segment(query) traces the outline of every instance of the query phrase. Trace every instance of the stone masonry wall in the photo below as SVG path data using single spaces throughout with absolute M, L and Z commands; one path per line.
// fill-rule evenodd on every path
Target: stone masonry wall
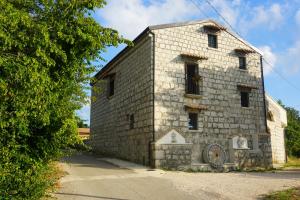
M 244 48 L 249 49 L 249 47 L 233 36 L 225 31 L 221 31 L 218 35 L 218 49 L 208 47 L 207 33 L 203 31 L 203 24 L 188 24 L 183 26 L 168 28 L 154 30 L 155 36 L 155 110 L 154 124 L 156 141 L 160 138 L 171 128 L 178 130 L 180 134 L 185 137 L 188 143 L 193 143 L 192 147 L 191 160 L 192 163 L 203 163 L 202 152 L 204 147 L 210 143 L 217 143 L 223 146 L 227 153 L 230 149 L 229 141 L 233 137 L 237 135 L 247 138 L 250 148 L 254 149 L 255 154 L 261 154 L 258 143 L 258 134 L 266 132 L 264 109 L 263 85 L 261 74 L 260 55 L 256 53 L 247 54 L 247 70 L 243 70 L 239 69 L 239 61 L 234 52 L 234 48 Z M 199 75 L 202 76 L 202 94 L 195 97 L 185 97 L 185 63 L 179 54 L 184 53 L 194 54 L 208 57 L 208 59 L 198 61 L 199 67 Z M 207 110 L 202 110 L 198 115 L 198 130 L 188 130 L 188 113 L 183 107 L 188 104 L 199 104 L 207 107 Z M 252 89 L 250 95 L 250 107 L 247 108 L 241 107 L 240 98 L 240 93 L 236 86 L 239 84 L 248 85 L 256 87 L 258 89 Z M 228 156 L 227 162 L 233 162 L 235 161 Z
M 267 122 L 268 124 L 268 128 L 271 140 L 271 144 L 272 152 L 273 163 L 280 164 L 285 163 L 286 161 L 286 156 L 284 140 L 284 131 L 287 121 L 283 122 L 281 118 L 281 115 L 285 115 L 285 119 L 286 117 L 286 111 L 278 105 L 278 103 L 273 101 L 270 97 L 267 97 L 267 110 L 269 113 L 269 117 Z
M 91 109 L 91 144 L 96 152 L 132 161 L 137 163 L 149 165 L 149 149 L 153 131 L 153 90 L 152 47 L 152 40 L 149 36 L 135 46 L 120 59 L 109 73 L 115 73 L 115 88 L 113 97 L 107 97 L 107 79 L 100 80 L 93 87 Z M 131 114 L 134 114 L 134 128 L 130 129 L 129 123 Z
M 158 145 L 152 144 L 154 145 L 155 153 L 154 152 L 155 158 L 155 166 L 157 167 L 171 169 L 177 169 L 181 167 L 191 166 L 191 158 L 192 144 L 166 144 Z

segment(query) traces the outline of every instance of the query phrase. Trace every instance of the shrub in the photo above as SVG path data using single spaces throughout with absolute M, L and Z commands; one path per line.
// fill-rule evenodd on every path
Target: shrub
M 90 81 L 90 75 L 95 69 L 94 61 L 101 59 L 100 53 L 108 46 L 115 46 L 123 42 L 130 43 L 125 40 L 114 30 L 102 27 L 91 16 L 94 9 L 103 7 L 105 3 L 103 0 L 90 0 L 82 1 L 60 0 L 0 0 L 0 7 L 0 135 L 0 194 L 2 199 L 38 199 L 53 182 L 45 177 L 49 170 L 48 163 L 58 158 L 63 154 L 63 150 L 75 145 L 78 141 L 77 134 L 77 121 L 74 113 L 85 102 L 86 96 L 84 90 Z

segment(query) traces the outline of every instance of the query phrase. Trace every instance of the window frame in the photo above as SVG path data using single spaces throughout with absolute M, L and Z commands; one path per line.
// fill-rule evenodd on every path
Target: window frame
M 217 49 L 218 47 L 218 35 L 210 33 L 207 34 L 208 38 L 208 46 L 209 48 L 213 48 Z M 215 41 L 213 45 L 212 44 L 210 38 L 211 37 L 213 37 Z
M 196 62 L 185 62 L 185 94 L 198 95 L 200 95 L 200 86 L 199 81 L 200 81 L 198 77 L 200 77 L 199 74 L 199 64 Z M 194 72 L 193 76 L 189 76 L 189 66 L 194 66 Z M 190 88 L 191 87 L 193 88 Z
M 110 74 L 112 75 L 108 76 L 107 91 L 107 97 L 109 98 L 113 96 L 114 96 L 115 92 L 115 83 L 116 75 L 114 74 Z
M 245 108 L 249 108 L 250 106 L 250 92 L 248 91 L 240 91 L 240 99 L 241 107 Z M 247 96 L 243 96 L 243 94 L 245 95 Z M 245 101 L 246 99 L 246 103 Z
M 198 116 L 199 117 L 197 112 L 188 112 L 188 130 L 193 131 L 198 130 L 198 118 L 199 120 Z M 194 123 L 193 122 L 196 124 L 191 124 L 193 125 L 191 126 L 195 128 L 191 128 L 190 123 Z M 196 121 L 191 121 L 194 120 Z M 194 117 L 191 117 L 192 116 Z
M 134 129 L 135 120 L 134 115 L 135 114 L 130 114 L 129 119 L 129 128 L 130 130 Z
M 239 69 L 243 70 L 247 70 L 247 61 L 246 56 L 238 56 L 239 62 Z M 243 64 L 245 65 L 242 65 Z

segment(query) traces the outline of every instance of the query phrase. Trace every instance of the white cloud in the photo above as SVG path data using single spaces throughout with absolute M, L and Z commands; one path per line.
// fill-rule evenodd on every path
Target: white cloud
M 102 22 L 106 26 L 111 27 L 119 31 L 123 35 L 129 39 L 133 39 L 149 25 L 187 21 L 193 19 L 206 18 L 210 16 L 217 19 L 225 24 L 223 21 L 207 3 L 203 2 L 186 0 L 148 0 L 146 4 L 144 0 L 110 0 L 105 7 L 96 11 Z M 272 30 L 279 28 L 282 24 L 284 19 L 283 11 L 287 9 L 284 4 L 274 3 L 268 6 L 260 6 L 254 7 L 245 1 L 243 0 L 211 0 L 210 2 L 233 27 L 245 34 L 250 30 L 259 27 L 266 27 Z M 300 10 L 298 15 L 296 17 L 300 22 Z M 196 2 L 200 8 L 200 9 L 195 6 Z
M 86 120 L 86 123 L 89 124 L 90 124 L 90 105 L 84 105 L 81 109 L 76 112 L 79 117 L 84 120 Z
M 277 66 L 279 70 L 283 73 L 287 75 L 294 75 L 298 76 L 300 71 L 300 64 L 298 60 L 299 57 L 300 59 L 300 40 L 299 40 L 294 43 L 294 45 L 287 49 L 283 53 L 276 55 L 269 46 L 263 46 L 258 48 L 263 52 L 263 57 L 269 62 L 267 63 L 264 62 L 264 72 L 266 75 L 270 74 L 270 73 L 275 66 Z
M 250 27 L 252 27 L 262 25 L 266 25 L 272 30 L 278 28 L 282 23 L 284 18 L 282 14 L 282 9 L 280 4 L 276 4 L 276 3 L 272 5 L 270 6 L 272 7 L 266 8 L 263 6 L 255 7 L 254 9 L 254 13 L 255 13 L 253 18 L 250 22 Z
M 279 24 L 280 26 L 283 20 L 282 9 L 280 5 L 278 4 L 273 4 L 268 11 L 270 15 L 270 28 L 273 29 L 278 27 Z
M 265 27 L 269 29 L 270 30 L 274 30 L 280 28 L 284 21 L 284 17 L 283 13 L 286 8 L 282 5 L 276 3 L 274 4 L 273 4 L 269 7 L 262 6 L 258 6 L 253 8 L 252 7 L 248 7 L 240 13 L 244 13 L 239 16 L 240 19 L 238 24 L 240 26 L 238 27 L 243 34 L 246 34 L 252 29 L 260 27 Z
M 288 49 L 285 54 L 281 54 L 283 55 L 280 57 L 280 63 L 285 70 L 290 75 L 294 75 L 300 71 L 300 65 L 298 57 L 299 59 L 300 57 L 300 40 L 299 40 L 295 42 L 293 46 Z
M 157 1 L 151 0 L 146 6 L 143 2 L 143 0 L 110 0 L 104 8 L 97 11 L 95 13 L 103 19 L 104 19 L 105 25 L 114 28 L 127 38 L 132 39 L 136 37 L 140 32 L 148 26 L 158 24 L 175 22 L 188 20 L 193 16 L 200 14 L 198 9 L 190 1 L 186 0 L 173 0 Z
M 230 1 L 220 0 L 213 0 L 212 3 L 220 13 L 226 20 L 227 21 L 234 27 L 236 24 L 239 14 L 239 9 L 235 6 L 239 6 L 240 4 L 240 0 L 235 0 L 231 2 Z
M 237 5 L 237 6 L 241 4 L 241 0 L 233 0 L 232 3 L 233 5 Z
M 262 46 L 257 48 L 260 48 L 258 49 L 262 51 L 264 59 L 268 62 L 266 63 L 265 61 L 263 64 L 264 70 L 264 74 L 267 75 L 271 72 L 273 68 L 274 68 L 277 61 L 277 56 L 272 51 L 271 47 L 269 46 Z
M 296 22 L 300 27 L 300 9 L 299 9 L 296 14 L 295 17 Z

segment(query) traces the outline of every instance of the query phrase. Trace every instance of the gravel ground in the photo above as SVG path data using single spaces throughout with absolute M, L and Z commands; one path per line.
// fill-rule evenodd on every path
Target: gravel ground
M 284 189 L 295 186 L 300 186 L 300 171 L 278 171 L 274 173 L 270 172 L 256 173 L 195 173 L 173 172 L 158 170 L 153 171 L 139 165 L 115 159 L 102 158 L 98 158 L 88 155 L 76 155 L 62 161 L 62 165 L 68 174 L 68 175 L 62 178 L 61 182 L 62 188 L 55 194 L 58 199 L 88 199 L 111 199 L 116 200 L 135 199 L 139 200 L 144 199 L 154 200 L 159 199 L 183 200 L 220 199 L 241 199 L 245 200 L 250 199 L 258 199 L 264 194 L 274 191 Z

